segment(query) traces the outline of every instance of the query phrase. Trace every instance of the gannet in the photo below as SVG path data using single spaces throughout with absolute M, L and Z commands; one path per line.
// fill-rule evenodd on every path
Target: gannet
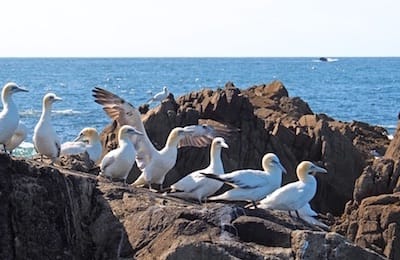
M 271 193 L 267 197 L 260 201 L 258 207 L 266 209 L 272 209 L 289 211 L 296 211 L 297 216 L 299 217 L 298 210 L 306 205 L 314 196 L 316 192 L 317 187 L 317 183 L 315 177 L 309 174 L 314 172 L 327 173 L 325 169 L 317 166 L 311 162 L 307 161 L 303 161 L 298 165 L 296 170 L 297 176 L 299 180 L 285 185 Z
M 169 94 L 168 90 L 166 86 L 164 86 L 163 89 L 163 91 L 157 93 L 151 98 L 147 101 L 147 104 L 149 104 L 155 101 L 159 101 L 160 102 L 167 98 Z
M 120 128 L 118 134 L 118 148 L 112 150 L 105 155 L 101 161 L 100 166 L 100 176 L 105 176 L 109 178 L 123 179 L 125 185 L 126 183 L 126 179 L 135 161 L 136 152 L 134 147 L 130 138 L 133 135 L 142 135 L 142 133 L 138 131 L 132 126 L 125 125 Z
M 193 138 L 197 138 L 197 140 L 191 144 L 200 147 L 210 143 L 210 138 L 199 139 L 199 132 L 195 134 L 195 130 L 189 127 L 182 128 L 178 131 L 173 129 L 170 133 L 166 146 L 160 152 L 155 148 L 148 137 L 143 124 L 140 113 L 134 106 L 118 96 L 106 90 L 97 87 L 92 90 L 95 98 L 95 102 L 103 106 L 103 109 L 110 118 L 117 121 L 118 125 L 131 125 L 144 134 L 141 136 L 134 136 L 132 140 L 137 150 L 136 162 L 139 168 L 144 170 L 144 168 L 150 164 L 150 161 L 156 161 L 147 167 L 146 174 L 149 175 L 155 175 L 151 172 L 159 172 L 154 176 L 160 176 L 156 182 L 151 181 L 150 183 L 160 184 L 161 179 L 164 180 L 165 175 L 175 164 L 176 160 L 177 146 L 182 138 L 193 136 Z M 211 126 L 207 128 L 213 129 L 212 134 L 217 135 L 226 133 L 226 129 L 211 128 Z M 136 180 L 135 185 L 143 185 L 146 183 L 143 174 Z M 178 137 L 172 137 L 178 133 Z M 159 166 L 161 170 L 156 170 Z M 169 152 L 172 156 L 168 155 Z
M 232 133 L 240 131 L 238 129 L 234 128 L 224 125 L 218 126 L 214 126 L 207 124 L 200 124 L 196 125 L 189 125 L 184 128 L 193 131 L 191 135 L 183 138 L 178 144 L 178 148 L 188 146 L 203 147 L 208 145 L 216 137 L 220 137 L 229 138 Z
M 151 190 L 151 184 L 159 184 L 161 189 L 166 175 L 174 166 L 176 162 L 178 150 L 177 146 L 180 140 L 185 136 L 191 134 L 191 130 L 188 130 L 181 127 L 177 127 L 172 129 L 168 137 L 164 148 L 160 150 L 155 149 L 153 145 L 149 142 L 143 141 L 139 141 L 140 137 L 134 141 L 135 148 L 137 151 L 136 161 L 138 168 L 143 172 L 133 184 L 135 186 L 142 186 L 147 184 Z
M 70 154 L 68 155 L 84 153 L 86 151 L 88 154 L 90 159 L 96 163 L 100 159 L 102 152 L 102 147 L 101 143 L 100 138 L 96 129 L 94 128 L 88 127 L 83 129 L 75 140 L 68 142 L 63 143 L 61 146 L 61 155 Z
M 223 164 L 221 158 L 221 152 L 222 148 L 229 148 L 225 141 L 222 137 L 215 137 L 212 142 L 210 152 L 210 162 L 207 168 L 199 170 L 193 172 L 181 179 L 170 187 L 172 192 L 168 194 L 175 197 L 187 199 L 196 199 L 201 203 L 203 199 L 213 194 L 219 190 L 222 186 L 224 182 L 217 181 L 209 178 L 205 178 L 201 173 L 212 173 L 218 176 L 224 173 L 224 169 Z
M 20 120 L 17 128 L 14 132 L 12 136 L 7 142 L 5 145 L 6 150 L 12 153 L 13 150 L 17 147 L 26 139 L 28 132 L 28 130 L 26 126 L 25 126 Z
M 96 86 L 92 91 L 96 103 L 102 105 L 104 110 L 110 118 L 117 121 L 118 125 L 130 125 L 134 127 L 139 131 L 143 133 L 143 135 L 138 142 L 144 142 L 146 147 L 152 146 L 150 139 L 148 137 L 141 119 L 141 115 L 137 108 L 120 97 L 115 94 Z M 185 129 L 191 131 L 192 135 L 187 135 L 179 141 L 178 147 L 187 146 L 204 147 L 210 144 L 213 138 L 220 136 L 227 137 L 231 133 L 239 130 L 225 126 L 220 126 L 222 127 L 207 125 L 202 125 L 186 126 Z
M 286 169 L 282 165 L 278 157 L 272 153 L 266 153 L 262 159 L 262 163 L 263 171 L 261 170 L 250 169 L 238 170 L 223 175 L 203 174 L 206 176 L 224 182 L 233 187 L 233 189 L 227 191 L 221 195 L 210 197 L 209 200 L 247 201 L 251 201 L 255 207 L 257 205 L 254 203 L 264 198 L 269 194 L 281 186 L 282 176 L 282 172 L 286 173 Z
M 62 99 L 53 93 L 49 93 L 44 96 L 43 100 L 42 109 L 42 113 L 40 118 L 34 129 L 33 138 L 33 142 L 35 149 L 41 156 L 43 159 L 43 155 L 51 159 L 52 163 L 59 157 L 60 153 L 60 146 L 61 148 L 60 140 L 53 127 L 51 121 L 51 112 L 52 104 L 57 101 L 61 101 Z
M 6 151 L 6 146 L 5 148 L 6 143 L 10 140 L 18 126 L 19 122 L 19 115 L 17 107 L 13 101 L 12 96 L 14 93 L 21 92 L 27 92 L 27 90 L 19 87 L 16 83 L 10 82 L 5 84 L 2 90 L 1 96 L 3 107 L 3 109 L 0 114 L 0 142 L 3 146 L 3 150 Z

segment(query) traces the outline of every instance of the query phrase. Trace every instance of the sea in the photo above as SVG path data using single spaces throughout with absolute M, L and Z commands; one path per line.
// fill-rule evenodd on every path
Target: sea
M 0 58 L 0 86 L 12 81 L 29 90 L 29 93 L 22 92 L 14 94 L 13 98 L 19 109 L 21 120 L 29 129 L 28 138 L 13 154 L 24 156 L 29 156 L 33 154 L 32 138 L 34 126 L 38 121 L 41 113 L 43 96 L 51 91 L 64 100 L 53 104 L 52 121 L 57 132 L 63 142 L 74 140 L 83 127 L 94 127 L 100 132 L 110 121 L 100 106 L 94 102 L 91 90 L 95 87 L 101 87 L 117 94 L 136 106 L 143 104 L 153 95 L 161 90 L 166 85 L 176 98 L 192 91 L 198 91 L 204 88 L 216 89 L 224 86 L 226 82 L 231 81 L 238 87 L 243 89 L 256 85 L 268 83 L 275 80 L 280 80 L 288 90 L 290 97 L 299 97 L 308 103 L 314 113 L 324 113 L 338 120 L 349 122 L 360 121 L 384 127 L 389 135 L 394 133 L 398 121 L 400 94 L 400 58 L 359 58 L 337 57 L 321 60 L 317 57 L 305 57 L 301 58 Z

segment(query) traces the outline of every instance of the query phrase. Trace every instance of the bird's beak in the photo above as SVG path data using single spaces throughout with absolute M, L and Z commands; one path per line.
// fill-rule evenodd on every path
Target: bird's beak
M 221 145 L 221 147 L 228 149 L 229 147 L 229 145 L 224 142 L 222 142 Z
M 54 98 L 54 101 L 62 101 L 63 99 L 57 96 Z
M 17 92 L 29 92 L 26 88 L 18 87 Z
M 196 127 L 196 125 L 188 125 L 190 126 L 186 126 L 182 129 L 184 129 L 184 131 L 190 131 L 194 132 Z
M 132 132 L 133 133 L 137 135 L 143 135 L 143 133 L 135 129 L 133 129 Z
M 323 173 L 327 174 L 327 170 L 321 167 L 314 165 L 313 164 L 310 170 L 310 171 L 314 172 Z
M 184 128 L 182 132 L 184 135 L 190 135 L 195 132 L 195 130 L 190 128 L 189 129 L 185 128 Z
M 83 136 L 84 135 L 77 135 L 79 136 L 72 141 L 75 142 L 81 141 L 81 140 Z

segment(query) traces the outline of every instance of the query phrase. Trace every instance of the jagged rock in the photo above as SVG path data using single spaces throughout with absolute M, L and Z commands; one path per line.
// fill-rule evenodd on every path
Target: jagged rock
M 377 196 L 373 196 L 363 199 L 359 206 L 356 201 L 351 201 L 346 205 L 346 209 L 340 221 L 335 225 L 333 230 L 344 235 L 359 246 L 369 248 L 379 253 L 384 255 L 390 259 L 400 259 L 400 241 L 399 237 L 400 227 L 400 193 L 399 192 L 392 194 L 386 194 Z
M 334 226 L 334 230 L 344 235 L 352 241 L 361 246 L 370 248 L 384 255 L 390 259 L 400 259 L 400 192 L 400 159 L 396 150 L 399 148 L 400 132 L 399 125 L 394 136 L 385 155 L 374 159 L 372 164 L 365 167 L 360 177 L 356 180 L 354 188 L 353 199 L 347 202 L 344 213 Z
M 14 159 L 5 154 L 0 154 L 0 232 L 2 236 L 0 243 L 0 259 L 283 259 L 303 259 L 302 256 L 314 256 L 317 248 L 323 249 L 327 259 L 348 258 L 356 255 L 365 259 L 384 259 L 377 254 L 349 243 L 342 236 L 320 231 L 316 228 L 289 216 L 285 213 L 258 209 L 252 210 L 229 204 L 209 203 L 201 205 L 151 192 L 146 189 L 123 186 L 122 183 L 112 183 L 85 173 L 80 173 L 42 164 L 32 160 Z M 257 237 L 253 240 L 247 231 L 257 229 Z M 265 228 L 259 229 L 260 225 Z
M 314 114 L 306 102 L 297 97 L 289 97 L 288 92 L 282 83 L 278 81 L 242 90 L 235 87 L 233 83 L 228 82 L 224 88 L 215 90 L 205 89 L 179 97 L 176 101 L 171 97 L 159 106 L 149 111 L 142 117 L 149 136 L 156 148 L 160 149 L 164 144 L 169 131 L 174 127 L 198 123 L 199 119 L 207 119 L 213 122 L 219 122 L 240 129 L 240 133 L 227 140 L 230 148 L 222 152 L 222 158 L 226 172 L 238 169 L 249 168 L 261 168 L 261 157 L 268 152 L 275 152 L 289 173 L 283 177 L 283 183 L 288 183 L 297 179 L 295 172 L 297 164 L 304 159 L 316 162 L 327 168 L 329 173 L 325 176 L 318 176 L 318 189 L 317 194 L 312 202 L 312 206 L 319 212 L 330 212 L 337 216 L 343 212 L 345 203 L 352 199 L 354 183 L 364 168 L 373 162 L 372 149 L 384 153 L 389 143 L 386 133 L 383 128 L 373 126 L 360 122 L 341 122 L 322 114 Z M 167 174 L 164 186 L 170 185 L 192 171 L 206 167 L 209 162 L 209 148 L 187 148 L 179 149 L 176 166 Z M 115 136 L 115 130 L 111 127 L 103 132 L 102 137 L 106 144 Z M 135 167 L 128 178 L 128 182 L 134 181 L 140 173 Z
M 59 159 L 59 160 L 58 164 L 62 167 L 66 169 L 78 171 L 82 172 L 91 173 L 96 175 L 98 174 L 98 170 L 96 166 L 94 161 L 93 161 L 89 158 L 89 154 L 86 152 L 83 153 L 74 155 L 62 155 Z

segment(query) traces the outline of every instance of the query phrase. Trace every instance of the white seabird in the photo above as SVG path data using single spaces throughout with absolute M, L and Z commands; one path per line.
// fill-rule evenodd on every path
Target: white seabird
M 20 120 L 17 128 L 14 132 L 12 136 L 7 142 L 5 145 L 5 149 L 11 153 L 16 148 L 26 139 L 28 132 L 28 130 L 26 126 Z
M 61 155 L 67 155 L 78 154 L 86 152 L 88 153 L 90 159 L 96 163 L 97 163 L 101 156 L 102 152 L 102 146 L 99 135 L 96 129 L 90 127 L 86 127 L 81 131 L 76 139 L 72 141 L 63 143 L 61 146 Z
M 126 183 L 126 179 L 135 161 L 136 152 L 133 144 L 130 137 L 133 135 L 142 135 L 142 133 L 138 131 L 132 126 L 125 125 L 120 128 L 118 134 L 118 148 L 112 150 L 105 155 L 101 161 L 100 166 L 100 176 L 105 176 L 111 179 L 115 178 L 118 179 L 123 179 L 125 185 Z
M 222 175 L 217 176 L 213 174 L 203 174 L 206 176 L 220 181 L 232 186 L 233 188 L 220 195 L 211 197 L 210 196 L 209 200 L 246 201 L 251 201 L 255 207 L 257 205 L 254 203 L 264 198 L 269 194 L 281 186 L 282 176 L 282 172 L 286 173 L 286 169 L 282 165 L 278 157 L 272 153 L 266 153 L 262 159 L 262 164 L 263 170 L 248 169 L 238 170 Z
M 298 210 L 306 205 L 314 196 L 316 192 L 317 187 L 317 183 L 315 177 L 309 174 L 313 172 L 328 173 L 325 169 L 317 166 L 309 161 L 302 161 L 297 167 L 296 172 L 299 180 L 285 185 L 271 193 L 265 198 L 259 202 L 259 208 L 292 211 L 296 211 L 298 217 L 299 217 Z
M 199 147 L 209 144 L 212 139 L 208 138 L 203 139 L 199 138 L 199 132 L 195 133 L 195 129 L 188 127 L 182 128 L 173 129 L 170 133 L 165 147 L 160 151 L 156 150 L 149 138 L 145 130 L 140 113 L 134 106 L 118 96 L 104 89 L 96 87 L 92 91 L 95 98 L 95 102 L 103 106 L 103 109 L 111 119 L 116 120 L 120 126 L 123 125 L 131 125 L 144 134 L 141 136 L 133 136 L 133 142 L 137 151 L 137 155 L 136 162 L 139 168 L 143 171 L 145 167 L 147 168 L 146 173 L 147 174 L 151 183 L 162 184 L 161 179 L 164 180 L 165 174 L 175 165 L 176 160 L 177 146 L 182 139 L 192 136 L 198 140 L 186 145 L 193 145 Z M 209 132 L 210 136 L 215 135 L 215 137 L 221 134 L 222 135 L 228 131 L 224 128 L 213 128 L 209 125 L 208 129 L 213 129 Z M 135 185 L 144 185 L 146 182 L 143 173 L 137 180 Z M 157 176 L 157 182 L 151 181 L 154 178 L 149 176 Z
M 143 135 L 138 142 L 144 142 L 146 147 L 152 145 L 150 140 L 148 137 L 141 119 L 141 115 L 137 108 L 117 95 L 101 88 L 96 87 L 92 90 L 95 102 L 103 106 L 103 109 L 111 119 L 116 120 L 120 126 L 125 125 L 130 125 L 134 127 L 139 131 L 143 133 Z M 179 141 L 178 147 L 187 146 L 204 147 L 210 144 L 214 138 L 219 136 L 226 137 L 231 133 L 238 131 L 239 130 L 225 126 L 213 126 L 204 124 L 200 125 L 186 126 L 185 129 L 191 131 L 192 135 L 187 135 Z
M 184 177 L 177 182 L 171 186 L 171 192 L 169 195 L 176 197 L 187 199 L 196 199 L 201 203 L 203 199 L 204 199 L 218 191 L 222 187 L 223 183 L 219 181 L 204 177 L 201 173 L 212 173 L 218 176 L 224 174 L 224 169 L 223 164 L 221 158 L 221 152 L 222 148 L 229 148 L 225 141 L 222 137 L 216 137 L 212 142 L 210 150 L 210 161 L 209 166 L 203 169 L 195 171 Z
M 10 82 L 5 84 L 2 90 L 1 97 L 3 106 L 3 110 L 0 113 L 0 142 L 3 146 L 3 150 L 6 151 L 6 144 L 12 137 L 19 124 L 19 116 L 18 109 L 16 105 L 13 101 L 12 96 L 14 93 L 21 92 L 27 92 L 27 90 L 19 87 L 16 83 Z
M 156 101 L 160 102 L 167 98 L 169 94 L 169 92 L 166 86 L 164 86 L 162 91 L 157 93 L 151 98 L 147 101 L 147 104 L 149 104 Z
M 141 137 L 137 138 L 134 142 L 137 152 L 136 161 L 138 168 L 143 172 L 133 184 L 135 186 L 142 186 L 147 184 L 151 190 L 151 184 L 159 184 L 161 189 L 166 175 L 174 166 L 176 162 L 178 150 L 177 146 L 180 140 L 185 136 L 191 134 L 191 130 L 186 130 L 180 127 L 177 127 L 172 129 L 168 137 L 164 149 L 158 150 L 149 142 L 143 140 L 139 141 L 138 139 L 142 139 Z
M 57 101 L 61 101 L 62 99 L 53 93 L 49 93 L 44 96 L 43 100 L 42 109 L 42 113 L 40 118 L 34 129 L 33 138 L 33 142 L 35 149 L 41 156 L 43 159 L 43 155 L 51 159 L 52 163 L 59 157 L 61 145 L 60 140 L 53 127 L 51 121 L 51 112 L 52 104 Z
M 230 137 L 232 133 L 240 131 L 238 129 L 234 128 L 223 125 L 218 126 L 216 125 L 213 126 L 208 124 L 200 124 L 196 125 L 190 125 L 183 128 L 193 131 L 192 134 L 181 139 L 178 145 L 178 148 L 183 147 L 189 146 L 202 147 L 207 145 L 212 142 L 215 137 L 219 137 L 228 138 Z

